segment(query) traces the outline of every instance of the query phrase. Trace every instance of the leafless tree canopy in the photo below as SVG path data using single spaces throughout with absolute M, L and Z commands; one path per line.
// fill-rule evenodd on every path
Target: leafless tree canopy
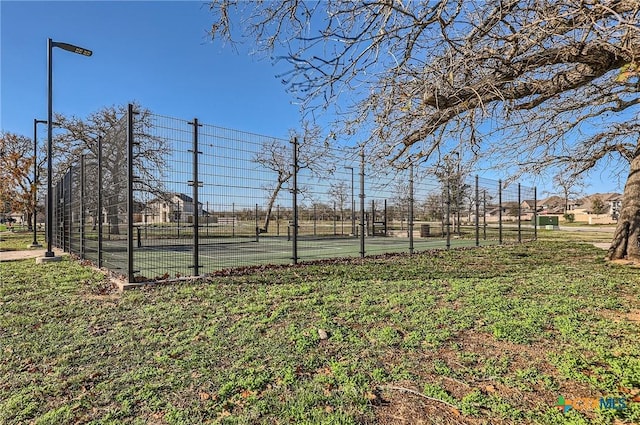
M 81 155 L 88 155 L 88 163 L 92 164 L 86 172 L 91 175 L 87 180 L 86 198 L 97 205 L 97 173 L 98 139 L 103 136 L 102 152 L 103 197 L 112 235 L 119 233 L 119 216 L 127 205 L 126 200 L 127 175 L 126 168 L 128 151 L 127 146 L 127 105 L 103 108 L 91 114 L 85 119 L 73 116 L 56 115 L 55 119 L 62 130 L 56 137 L 55 143 L 57 164 L 55 164 L 56 180 L 62 176 L 73 165 L 78 165 Z M 168 149 L 167 140 L 157 137 L 153 135 L 150 111 L 134 104 L 133 136 L 136 142 L 132 160 L 137 178 L 134 183 L 137 194 L 145 199 L 166 195 L 162 177 L 159 173 L 165 168 L 165 160 Z
M 386 157 L 399 160 L 409 151 L 423 156 L 432 154 L 445 139 L 463 139 L 478 150 L 488 135 L 508 137 L 513 141 L 528 142 L 535 139 L 537 153 L 524 159 L 563 160 L 560 145 L 547 149 L 545 144 L 562 141 L 565 134 L 596 122 L 606 114 L 618 114 L 638 102 L 634 71 L 640 50 L 638 22 L 639 1 L 567 0 L 563 1 L 505 0 L 498 2 L 441 0 L 437 2 L 387 1 L 348 2 L 336 0 L 313 2 L 286 1 L 257 3 L 228 0 L 217 0 L 210 3 L 214 18 L 211 35 L 231 40 L 242 35 L 255 38 L 258 48 L 290 63 L 290 71 L 282 79 L 307 108 L 332 106 L 338 98 L 350 108 L 343 130 L 355 132 L 363 126 L 371 131 L 368 136 Z M 601 156 L 614 151 L 624 156 L 633 155 L 634 150 L 626 141 L 630 133 L 627 125 L 618 122 L 612 129 L 579 147 L 584 160 L 577 168 L 587 168 Z M 595 158 L 590 144 L 606 147 Z
M 287 186 L 293 176 L 292 155 L 292 143 L 277 139 L 264 143 L 253 159 L 257 163 L 276 174 L 276 180 L 273 185 L 263 187 L 268 194 L 267 210 L 262 231 L 268 232 L 272 209 L 281 190 Z M 301 138 L 297 136 L 295 131 L 291 129 L 291 138 L 298 137 L 298 170 L 307 170 L 314 175 L 325 173 L 333 173 L 335 167 L 329 159 L 329 145 L 320 139 L 320 127 L 305 122 Z

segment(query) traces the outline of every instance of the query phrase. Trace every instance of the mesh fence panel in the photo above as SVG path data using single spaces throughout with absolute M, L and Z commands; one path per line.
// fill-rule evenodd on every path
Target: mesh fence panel
M 357 213 L 353 214 L 353 203 L 358 208 L 357 196 L 358 190 L 358 164 L 355 151 L 345 150 L 340 151 L 323 146 L 316 146 L 304 140 L 299 140 L 298 146 L 299 170 L 297 178 L 298 228 L 297 258 L 303 261 L 316 259 L 357 255 L 358 251 L 357 226 L 354 232 L 352 216 L 357 222 Z M 352 182 L 352 170 L 354 174 Z
M 70 177 L 69 186 L 69 215 L 68 219 L 69 227 L 69 252 L 77 254 L 81 254 L 82 248 L 81 220 L 82 210 L 81 172 L 81 167 L 78 165 L 72 166 L 69 172 Z
M 204 125 L 200 130 L 199 179 L 202 183 L 200 200 L 205 212 L 200 230 L 200 260 L 203 272 L 209 272 L 217 269 L 254 264 L 289 263 L 292 255 L 286 242 L 292 203 L 288 178 L 291 174 L 291 143 L 286 140 L 212 126 Z
M 98 198 L 99 194 L 98 179 L 98 161 L 97 154 L 90 153 L 85 157 L 84 164 L 84 180 L 83 178 L 84 187 L 83 191 L 84 197 L 84 219 L 82 224 L 83 228 L 84 246 L 84 257 L 96 264 L 100 262 L 99 249 L 99 237 L 100 221 L 104 215 L 100 212 Z
M 191 172 L 191 140 L 192 130 L 187 121 L 161 116 L 136 117 L 134 156 L 134 173 L 136 177 L 133 196 L 134 214 L 134 261 L 136 274 L 145 278 L 187 276 L 195 274 L 189 260 L 193 247 L 193 222 L 194 212 L 189 183 Z
M 128 276 L 127 259 L 128 224 L 127 219 L 127 189 L 128 177 L 127 162 L 128 155 L 127 148 L 127 116 L 120 119 L 103 137 L 102 148 L 102 203 L 104 218 L 102 226 L 102 251 L 103 266 L 119 274 Z
M 303 139 L 286 140 L 163 116 L 142 112 L 119 120 L 102 138 L 101 148 L 89 152 L 55 185 L 54 244 L 136 282 L 206 274 L 221 269 L 263 264 L 278 264 L 338 257 L 350 257 L 443 248 L 528 241 L 534 238 L 535 189 L 473 176 L 450 166 L 440 170 L 420 165 L 400 170 L 377 163 L 359 148 L 337 148 Z

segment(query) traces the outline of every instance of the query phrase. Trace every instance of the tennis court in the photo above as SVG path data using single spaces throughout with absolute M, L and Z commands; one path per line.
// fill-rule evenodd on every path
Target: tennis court
M 242 237 L 205 240 L 199 244 L 198 262 L 200 266 L 199 275 L 222 269 L 267 264 L 291 264 L 293 256 L 292 243 L 286 236 L 262 236 L 258 239 Z M 144 245 L 134 248 L 135 275 L 151 279 L 162 277 L 169 278 L 193 275 L 194 250 L 189 240 L 146 240 Z M 357 257 L 361 255 L 360 239 L 351 237 L 337 238 L 318 237 L 320 238 L 299 238 L 297 246 L 298 262 L 332 258 Z M 409 237 L 367 237 L 365 244 L 365 255 L 389 253 L 409 252 Z M 446 239 L 415 239 L 413 245 L 415 252 L 433 249 L 446 249 Z M 456 239 L 450 241 L 451 247 L 475 246 L 475 239 Z M 112 241 L 108 250 L 113 254 L 119 246 L 121 255 L 126 258 L 126 245 Z M 482 241 L 482 245 L 495 244 L 498 241 Z
M 131 104 L 126 114 L 104 136 L 96 151 L 82 156 L 56 184 L 53 216 L 55 245 L 121 275 L 130 282 L 187 276 L 197 276 L 223 269 L 268 264 L 286 264 L 332 258 L 351 257 L 501 243 L 535 239 L 534 219 L 538 210 L 536 189 L 451 171 L 445 177 L 435 175 L 429 164 L 411 163 L 409 168 L 396 169 L 377 162 L 363 147 L 326 145 L 320 154 L 311 155 L 311 148 L 294 136 L 288 140 L 153 114 L 137 115 Z M 138 160 L 153 152 L 154 161 Z M 363 241 L 354 234 L 366 235 Z M 412 241 L 407 235 L 412 227 Z

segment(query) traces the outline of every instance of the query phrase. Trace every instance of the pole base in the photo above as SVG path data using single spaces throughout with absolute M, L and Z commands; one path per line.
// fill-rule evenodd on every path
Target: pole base
M 28 248 L 42 248 L 43 246 L 43 245 L 37 242 L 34 242 L 29 245 L 28 244 Z
M 52 251 L 46 251 L 44 255 L 46 257 L 55 257 L 55 253 Z
M 40 257 L 36 258 L 36 264 L 40 264 L 52 262 L 58 262 L 62 260 L 62 257 L 60 256 L 53 256 L 49 257 L 45 256 L 46 257 Z

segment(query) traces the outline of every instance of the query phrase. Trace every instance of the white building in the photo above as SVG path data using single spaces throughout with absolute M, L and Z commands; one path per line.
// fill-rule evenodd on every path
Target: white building
M 194 218 L 194 204 L 192 198 L 182 193 L 170 193 L 155 199 L 146 204 L 140 213 L 140 221 L 147 223 L 166 223 L 181 222 L 192 223 Z M 202 207 L 202 203 L 198 202 L 197 213 L 199 217 L 203 216 L 204 212 Z

